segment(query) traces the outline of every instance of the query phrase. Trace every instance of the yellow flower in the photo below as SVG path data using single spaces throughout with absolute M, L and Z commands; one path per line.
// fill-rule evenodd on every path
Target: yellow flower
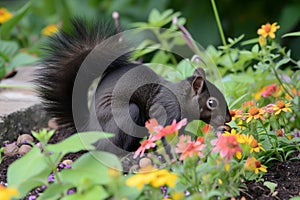
M 266 38 L 262 36 L 259 36 L 258 43 L 259 41 L 260 46 L 265 46 L 266 44 Z
M 3 24 L 4 23 L 13 17 L 12 13 L 10 12 L 5 8 L 0 8 L 0 24 Z
M 183 192 L 175 192 L 171 194 L 172 200 L 181 200 L 185 198 L 183 197 L 185 197 Z
M 249 109 L 248 118 L 246 121 L 248 124 L 251 120 L 256 119 L 257 119 L 261 118 L 259 119 L 264 120 L 263 113 L 264 115 L 264 110 L 260 109 L 256 107 L 252 107 Z
M 255 152 L 259 152 L 260 150 L 265 151 L 265 150 L 260 143 L 258 143 L 256 139 L 252 136 L 254 135 L 248 135 L 242 134 L 237 137 L 237 139 L 238 143 L 243 144 L 245 144 L 249 146 L 250 148 L 251 146 L 250 153 Z
M 223 182 L 222 179 L 219 178 L 218 181 L 218 182 L 221 186 Z
M 268 36 L 272 38 L 275 38 L 275 33 L 280 27 L 281 26 L 277 25 L 277 22 L 273 23 L 272 25 L 269 23 L 268 23 L 264 25 L 263 24 L 259 30 L 258 28 L 257 34 L 263 37 L 264 38 L 268 37 Z
M 248 157 L 244 166 L 246 170 L 250 171 L 254 171 L 256 175 L 257 174 L 259 173 L 259 171 L 266 172 L 267 172 L 266 167 L 263 165 L 261 165 L 260 161 L 253 157 Z
M 237 136 L 241 134 L 239 133 L 237 133 L 236 129 L 231 129 L 231 131 L 230 132 L 226 131 L 221 135 L 225 136 Z
M 42 30 L 42 34 L 48 36 L 50 36 L 57 32 L 58 32 L 58 26 L 54 24 L 50 24 L 48 25 L 43 29 Z
M 272 109 L 275 111 L 275 115 L 277 115 L 281 113 L 281 111 L 286 112 L 291 112 L 292 114 L 292 112 L 291 108 L 288 108 L 292 105 L 291 104 L 290 102 L 286 104 L 282 101 L 278 101 L 275 105 L 274 104 Z
M 175 181 L 177 180 L 178 176 L 177 174 L 169 172 L 168 170 L 164 169 L 159 170 L 155 168 L 152 166 L 147 166 L 145 167 L 140 169 L 139 173 L 135 175 L 132 176 L 126 180 L 126 184 L 129 186 L 133 187 L 137 187 L 138 189 L 142 189 L 144 185 L 150 185 L 157 188 L 166 185 L 170 187 L 175 187 Z
M 12 196 L 13 197 L 17 197 L 19 194 L 17 190 L 13 188 L 9 188 L 5 187 L 0 184 L 0 199 L 3 200 L 10 200 Z

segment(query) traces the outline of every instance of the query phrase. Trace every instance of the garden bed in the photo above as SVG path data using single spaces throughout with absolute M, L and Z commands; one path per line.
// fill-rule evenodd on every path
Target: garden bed
M 283 200 L 300 195 L 300 162 L 299 158 L 300 156 L 300 152 L 294 152 L 290 159 L 294 158 L 296 160 L 289 160 L 284 162 L 274 161 L 268 164 L 268 171 L 262 178 L 263 181 L 267 181 L 277 184 L 273 192 L 266 186 L 262 182 L 250 181 L 245 182 L 245 188 L 241 188 L 241 192 L 240 197 L 236 197 L 236 199 L 251 199 L 266 200 L 264 199 L 276 200 L 280 199 Z M 20 157 L 18 156 L 14 156 L 12 157 L 4 157 L 2 162 L 0 165 L 0 184 L 6 184 L 6 175 L 8 166 Z M 66 138 L 72 134 L 72 131 L 64 129 L 58 129 L 53 136 L 49 142 L 54 144 L 62 141 Z M 65 159 L 75 160 L 84 153 L 80 152 L 66 155 Z M 38 195 L 38 191 L 33 190 L 26 196 L 26 200 L 31 196 Z M 20 132 L 28 133 L 27 129 Z M 131 167 L 129 166 L 122 166 L 128 169 Z

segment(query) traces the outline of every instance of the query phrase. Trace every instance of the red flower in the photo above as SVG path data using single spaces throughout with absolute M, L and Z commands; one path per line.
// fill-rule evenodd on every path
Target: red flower
M 161 129 L 160 129 L 159 133 L 158 133 L 153 136 L 153 140 L 155 141 L 160 139 L 165 136 L 175 133 L 177 133 L 179 129 L 180 129 L 187 124 L 187 119 L 183 119 L 177 123 L 176 124 L 176 120 L 173 120 L 172 124 L 165 127 Z
M 275 94 L 277 87 L 275 82 L 274 84 L 272 84 L 266 87 L 265 89 L 261 94 L 262 97 L 268 97 L 272 95 L 274 92 Z
M 177 145 L 175 146 L 177 147 L 175 150 L 176 153 L 181 153 L 179 160 L 184 160 L 187 156 L 191 157 L 195 154 L 197 154 L 199 157 L 202 156 L 202 152 L 201 152 L 206 146 L 204 143 L 203 145 L 204 139 L 203 137 L 198 137 L 196 141 L 191 141 L 191 136 L 188 136 L 182 135 L 179 137 L 179 141 Z
M 139 156 L 139 154 L 141 158 L 144 154 L 144 152 L 148 149 L 153 148 L 157 145 L 154 142 L 152 137 L 151 136 L 146 140 L 144 140 L 141 144 L 141 145 L 134 154 L 133 158 L 135 158 Z
M 228 159 L 226 160 L 231 160 L 234 154 L 235 154 L 238 152 L 242 153 L 242 149 L 239 147 L 238 142 L 235 136 L 231 135 L 227 136 L 222 135 L 217 139 L 210 142 L 214 145 L 215 145 L 213 152 L 220 152 L 221 157 Z

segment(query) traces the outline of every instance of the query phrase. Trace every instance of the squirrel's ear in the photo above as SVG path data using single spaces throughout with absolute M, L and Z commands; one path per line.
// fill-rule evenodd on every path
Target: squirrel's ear
M 193 74 L 194 77 L 202 77 L 204 80 L 206 78 L 205 71 L 201 68 L 196 68 Z
M 193 89 L 196 94 L 200 94 L 202 92 L 204 85 L 204 81 L 205 81 L 203 77 L 198 76 L 196 77 L 195 77 L 192 83 L 192 85 Z
M 193 76 L 194 78 L 192 84 L 193 89 L 196 94 L 200 94 L 202 91 L 204 86 L 205 78 L 205 73 L 203 69 L 201 68 L 197 68 L 194 72 Z

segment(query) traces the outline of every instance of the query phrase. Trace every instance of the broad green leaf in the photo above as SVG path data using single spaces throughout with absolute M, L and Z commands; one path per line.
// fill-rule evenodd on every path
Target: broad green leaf
M 28 3 L 24 5 L 21 9 L 18 10 L 10 20 L 1 25 L 0 30 L 0 38 L 3 39 L 8 39 L 10 35 L 10 32 L 17 24 L 25 15 L 29 10 L 31 5 L 31 4 L 30 0 Z
M 69 189 L 73 186 L 69 184 L 63 184 L 63 185 L 56 183 L 51 183 L 40 195 L 38 198 L 38 200 L 55 200 L 60 199 L 63 194 Z
M 195 68 L 193 66 L 188 59 L 185 59 L 183 60 L 179 63 L 177 67 L 177 71 L 182 75 L 182 79 L 186 78 L 192 75 L 194 71 Z
M 11 57 L 16 53 L 19 47 L 17 43 L 18 42 L 12 41 L 10 41 L 0 40 L 0 57 L 2 57 L 6 62 L 10 61 Z
M 78 159 L 71 165 L 73 167 L 70 169 L 66 169 L 62 170 L 60 174 L 62 179 L 67 183 L 73 184 L 75 186 L 79 186 L 82 181 L 85 180 L 90 180 L 92 183 L 97 184 L 105 184 L 110 182 L 111 178 L 108 174 L 108 169 L 109 165 L 114 165 L 114 167 L 119 167 L 115 165 L 119 165 L 114 161 L 117 160 L 115 155 L 111 154 L 109 156 L 102 152 L 97 151 L 95 152 L 90 152 L 83 155 Z
M 91 189 L 83 192 L 81 193 L 77 193 L 70 195 L 67 196 L 61 199 L 62 200 L 91 200 L 95 199 L 99 200 L 106 199 L 110 196 L 108 194 L 102 186 L 96 185 L 98 186 L 95 186 Z
M 32 64 L 38 61 L 38 58 L 25 53 L 19 52 L 21 53 L 19 53 L 14 57 L 13 58 L 10 62 L 7 68 L 8 71 L 10 71 L 18 67 L 19 67 Z
M 68 138 L 57 144 L 52 144 L 47 146 L 48 151 L 65 154 L 68 153 L 74 153 L 83 150 L 94 150 L 95 148 L 96 147 L 92 144 L 94 143 L 100 139 L 107 138 L 112 136 L 112 134 L 101 132 L 86 132 L 82 133 L 78 133 L 73 135 Z
M 269 188 L 272 194 L 273 192 L 274 194 L 275 189 L 277 186 L 277 184 L 272 182 L 267 181 L 266 180 L 263 184 Z
M 291 59 L 289 58 L 283 58 L 283 59 L 277 62 L 275 66 L 275 68 L 277 71 L 279 67 L 289 62 L 290 62 Z
M 151 61 L 151 63 L 157 63 L 166 64 L 170 58 L 169 55 L 168 55 L 163 51 L 161 50 L 157 52 L 154 56 Z
M 149 19 L 148 20 L 151 25 L 156 25 L 156 23 L 160 20 L 160 16 L 161 16 L 158 10 L 157 9 L 153 9 L 150 13 L 149 15 Z
M 283 35 L 282 38 L 287 37 L 296 36 L 300 36 L 300 30 L 299 32 L 295 32 L 289 33 Z
M 8 186 L 17 188 L 19 192 L 21 197 L 25 196 L 30 190 L 39 186 L 46 184 L 48 179 L 48 175 L 50 174 L 51 170 L 47 163 L 46 157 L 41 153 L 39 148 L 33 147 L 29 152 L 22 157 L 11 164 L 8 169 L 7 176 Z
M 293 197 L 288 200 L 300 200 L 300 196 L 296 197 Z

